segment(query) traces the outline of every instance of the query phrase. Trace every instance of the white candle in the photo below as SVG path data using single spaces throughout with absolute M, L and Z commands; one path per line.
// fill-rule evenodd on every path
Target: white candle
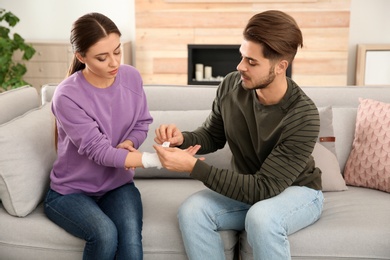
M 202 71 L 203 74 L 203 64 L 197 63 L 199 64 L 195 64 L 195 71 Z
M 196 71 L 195 73 L 195 77 L 196 81 L 202 81 L 203 79 L 203 71 Z
M 210 80 L 212 77 L 212 67 L 210 66 L 206 66 L 205 69 L 205 79 L 206 79 Z

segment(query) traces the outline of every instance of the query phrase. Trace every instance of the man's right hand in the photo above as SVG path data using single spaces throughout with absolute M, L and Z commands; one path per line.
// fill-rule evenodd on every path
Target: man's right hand
M 170 142 L 170 146 L 173 147 L 182 145 L 184 141 L 184 138 L 182 132 L 178 129 L 176 125 L 172 124 L 167 124 L 169 125 L 160 125 L 160 127 L 155 130 L 156 138 L 155 136 L 154 140 L 157 144 L 161 144 L 164 142 Z

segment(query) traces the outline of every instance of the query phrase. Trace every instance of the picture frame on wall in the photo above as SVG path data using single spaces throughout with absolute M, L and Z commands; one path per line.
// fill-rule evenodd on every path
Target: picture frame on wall
M 370 85 L 374 86 L 381 85 L 390 85 L 390 44 L 358 44 L 357 49 L 356 72 L 356 86 Z

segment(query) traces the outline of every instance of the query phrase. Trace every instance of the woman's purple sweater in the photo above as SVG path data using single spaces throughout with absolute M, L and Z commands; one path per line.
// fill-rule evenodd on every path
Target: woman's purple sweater
M 136 69 L 128 65 L 121 65 L 113 85 L 103 89 L 94 87 L 86 81 L 81 71 L 76 72 L 59 84 L 53 96 L 52 109 L 57 121 L 58 133 L 58 157 L 51 172 L 51 188 L 61 194 L 82 193 L 93 196 L 100 196 L 109 191 L 125 184 L 133 182 L 134 170 L 125 170 L 124 166 L 128 150 L 115 148 L 117 145 L 126 140 L 130 140 L 134 143 L 134 147 L 138 148 L 146 138 L 149 126 L 153 120 L 149 112 L 140 74 Z

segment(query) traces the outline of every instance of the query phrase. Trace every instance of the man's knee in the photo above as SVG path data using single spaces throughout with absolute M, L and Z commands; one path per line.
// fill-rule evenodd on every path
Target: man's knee
M 197 193 L 191 196 L 185 200 L 179 208 L 178 212 L 178 216 L 179 220 L 191 219 L 195 219 L 199 218 L 203 210 L 203 206 L 207 203 L 201 195 Z
M 245 220 L 245 228 L 248 234 L 252 232 L 259 234 L 264 234 L 271 233 L 275 231 L 275 227 L 281 225 L 277 221 L 281 219 L 276 217 L 275 216 L 270 209 L 265 206 L 267 205 L 261 205 L 261 203 L 257 203 L 248 210 Z

